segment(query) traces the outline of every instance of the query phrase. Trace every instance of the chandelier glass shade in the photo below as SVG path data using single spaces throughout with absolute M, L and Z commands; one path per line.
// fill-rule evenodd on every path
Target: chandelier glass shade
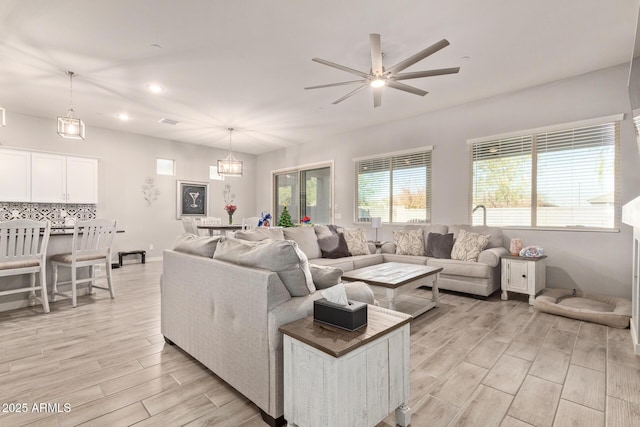
M 229 152 L 227 156 L 224 160 L 217 160 L 217 171 L 220 176 L 243 176 L 243 162 L 236 159 L 233 155 L 231 149 L 231 135 L 234 129 L 229 127 Z
M 85 139 L 85 126 L 82 120 L 74 117 L 73 101 L 72 96 L 73 95 L 72 88 L 72 83 L 75 73 L 71 71 L 67 71 L 70 81 L 70 107 L 67 111 L 66 116 L 57 116 L 57 132 L 61 137 L 71 139 Z

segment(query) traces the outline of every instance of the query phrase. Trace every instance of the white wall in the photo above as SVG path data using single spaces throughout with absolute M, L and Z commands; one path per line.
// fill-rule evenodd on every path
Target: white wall
M 336 210 L 343 218 L 334 222 L 344 226 L 353 226 L 354 170 L 352 158 L 430 145 L 434 146 L 433 157 L 433 196 L 432 211 L 434 223 L 470 223 L 470 163 L 468 139 L 609 115 L 630 111 L 627 87 L 628 64 L 592 73 L 404 120 L 338 136 L 331 140 L 278 151 L 258 156 L 257 210 L 271 209 L 270 172 L 275 169 L 329 160 L 335 160 L 335 196 Z M 631 228 L 622 224 L 620 233 L 547 231 L 537 230 L 505 230 L 505 242 L 514 237 L 522 237 L 526 245 L 535 244 L 543 246 L 548 253 L 547 287 L 577 288 L 585 291 L 631 297 Z M 626 202 L 640 194 L 640 162 L 632 124 L 627 113 L 621 127 L 622 203 Z M 386 227 L 378 232 L 381 239 L 392 240 L 392 227 Z M 423 102 L 430 102 L 427 94 Z
M 215 165 L 217 160 L 226 157 L 227 151 L 202 146 L 92 127 L 87 121 L 86 140 L 68 140 L 57 136 L 55 117 L 43 118 L 17 114 L 7 110 L 7 126 L 0 129 L 0 145 L 5 146 L 59 153 L 99 157 L 99 201 L 96 214 L 100 218 L 114 218 L 118 220 L 118 228 L 126 231 L 117 235 L 114 243 L 114 251 L 140 249 L 147 250 L 147 258 L 161 257 L 163 249 L 172 247 L 176 236 L 183 232 L 182 222 L 176 219 L 176 179 L 210 182 L 209 205 L 209 215 L 227 219 L 222 193 L 225 183 L 230 183 L 235 194 L 238 209 L 233 219 L 240 221 L 242 217 L 256 216 L 255 199 L 256 159 L 254 155 L 235 153 L 236 157 L 245 162 L 245 176 L 240 178 L 226 178 L 226 181 L 209 181 L 209 164 Z M 161 194 L 149 207 L 143 197 L 142 186 L 146 176 L 153 176 Z M 158 176 L 155 172 L 157 158 L 176 159 L 176 176 Z M 149 249 L 150 244 L 154 245 L 154 250 Z M 126 131 L 126 122 L 121 127 Z

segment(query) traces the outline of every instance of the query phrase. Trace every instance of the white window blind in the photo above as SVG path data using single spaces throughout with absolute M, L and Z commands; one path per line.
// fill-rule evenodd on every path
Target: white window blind
M 618 226 L 617 220 L 619 208 L 618 186 L 616 182 L 618 133 L 618 122 L 602 124 L 477 143 L 472 146 L 473 206 L 484 205 L 487 212 L 487 225 L 505 226 L 560 227 L 578 228 L 582 227 L 611 229 Z M 477 209 L 472 218 L 474 224 L 482 224 L 482 212 Z
M 405 154 L 393 155 L 357 160 L 356 165 L 356 222 L 369 222 L 371 217 L 381 217 L 383 222 L 388 223 L 421 222 L 430 222 L 431 216 L 431 150 Z

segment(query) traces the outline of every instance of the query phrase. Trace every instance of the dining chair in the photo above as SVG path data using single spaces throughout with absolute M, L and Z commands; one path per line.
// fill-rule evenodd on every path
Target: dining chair
M 251 217 L 247 218 L 243 218 L 242 223 L 242 229 L 252 229 L 257 227 L 259 223 L 260 219 L 261 218 L 255 217 Z
M 69 298 L 69 295 L 58 291 L 58 285 L 71 284 L 71 292 L 72 306 L 77 307 L 77 284 L 88 283 L 89 294 L 93 294 L 93 288 L 108 290 L 112 299 L 116 297 L 112 280 L 112 267 L 111 258 L 112 244 L 116 229 L 116 220 L 95 219 L 86 221 L 76 221 L 72 242 L 72 249 L 70 253 L 57 254 L 51 257 L 51 262 L 53 266 L 53 284 L 51 294 L 51 301 L 55 302 L 58 295 Z M 95 269 L 96 265 L 105 265 L 107 287 L 95 286 L 96 280 Z M 58 267 L 71 268 L 71 280 L 58 283 Z M 77 269 L 88 266 L 90 270 L 89 278 L 77 280 Z
M 190 233 L 195 235 L 199 235 L 199 232 L 196 224 L 194 218 L 190 217 L 182 217 L 182 222 L 184 229 L 186 233 Z
M 212 226 L 217 225 L 222 225 L 222 219 L 218 217 L 204 217 L 199 220 L 201 225 L 208 225 Z M 221 235 L 221 230 L 216 230 L 211 229 L 207 230 L 200 230 L 200 235 L 211 236 L 217 235 Z
M 0 277 L 28 274 L 30 275 L 30 286 L 21 288 L 0 291 L 1 296 L 24 292 L 29 292 L 29 305 L 33 307 L 38 299 L 41 303 L 46 314 L 50 311 L 48 300 L 46 278 L 46 257 L 51 225 L 49 221 L 40 221 L 25 219 L 18 219 L 0 223 Z M 36 286 L 36 273 L 39 273 L 39 286 Z M 40 298 L 36 298 L 36 290 L 40 290 Z

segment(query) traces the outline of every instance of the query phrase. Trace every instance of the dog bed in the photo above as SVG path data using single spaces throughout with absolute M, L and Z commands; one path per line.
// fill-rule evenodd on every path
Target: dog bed
M 618 328 L 625 328 L 629 327 L 631 312 L 631 301 L 627 299 L 595 294 L 586 294 L 580 291 L 573 289 L 545 289 L 534 301 L 534 308 L 540 311 L 548 313 L 585 321 L 597 323 Z

